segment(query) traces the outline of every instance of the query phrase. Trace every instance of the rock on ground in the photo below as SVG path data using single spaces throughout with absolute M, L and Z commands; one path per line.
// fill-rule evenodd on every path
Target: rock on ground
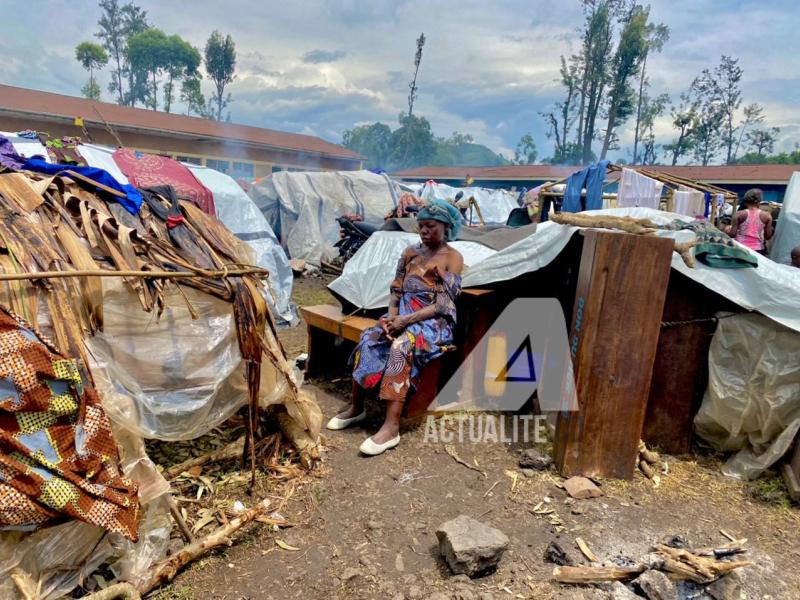
M 439 550 L 452 572 L 456 574 L 465 574 L 473 577 L 496 568 L 509 544 L 509 539 L 503 532 L 478 521 L 466 515 L 462 515 L 443 524 L 437 529 L 436 534 L 439 544 Z
M 741 574 L 737 571 L 732 571 L 711 584 L 706 588 L 706 592 L 716 600 L 744 600 L 746 597 Z
M 547 470 L 552 465 L 553 461 L 550 456 L 534 448 L 528 448 L 520 455 L 519 462 L 519 466 L 523 468 L 539 470 Z
M 636 594 L 623 584 L 617 581 L 612 584 L 607 596 L 608 600 L 641 600 L 641 597 Z
M 578 499 L 585 499 L 599 497 L 605 494 L 590 480 L 584 477 L 575 476 L 568 479 L 564 482 L 564 488 L 571 497 Z
M 674 584 L 664 573 L 654 570 L 648 570 L 634 580 L 633 584 L 639 588 L 649 600 L 678 600 L 677 590 Z

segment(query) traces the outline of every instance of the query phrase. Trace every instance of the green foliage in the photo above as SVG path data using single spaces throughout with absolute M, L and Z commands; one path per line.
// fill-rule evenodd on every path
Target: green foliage
M 104 48 L 110 55 L 114 63 L 112 70 L 112 78 L 108 90 L 113 94 L 117 94 L 119 104 L 124 104 L 125 98 L 122 81 L 125 73 L 124 68 L 125 63 L 124 54 L 127 41 L 127 35 L 125 27 L 124 14 L 117 0 L 101 0 L 99 6 L 102 12 L 98 24 L 99 29 L 95 36 L 101 40 Z
M 436 152 L 436 146 L 429 122 L 425 117 L 400 113 L 399 118 L 400 127 L 392 133 L 391 141 L 392 151 L 389 158 L 392 169 L 405 168 L 411 168 L 430 164 Z
M 94 78 L 94 70 L 101 68 L 107 64 L 109 57 L 103 46 L 90 42 L 86 41 L 78 44 L 75 50 L 75 56 L 78 61 L 90 74 L 89 82 L 82 88 L 81 92 L 85 97 L 96 100 L 100 100 L 100 89 Z
M 201 62 L 201 56 L 199 50 L 192 46 L 178 35 L 169 36 L 166 60 L 164 67 L 168 75 L 168 80 L 164 86 L 164 99 L 166 112 L 170 112 L 173 96 L 174 82 L 188 78 L 197 79 L 199 88 L 199 74 L 197 70 Z
M 132 3 L 128 3 L 121 8 L 123 33 L 125 37 L 125 48 L 124 52 L 125 62 L 123 69 L 128 79 L 128 89 L 125 95 L 125 104 L 134 107 L 138 101 L 146 104 L 149 100 L 148 73 L 146 70 L 136 69 L 130 64 L 128 49 L 128 42 L 131 36 L 141 33 L 151 27 L 147 20 L 147 12 Z
M 210 118 L 207 113 L 206 100 L 201 88 L 200 81 L 201 74 L 197 73 L 183 79 L 181 86 L 180 100 L 187 105 L 187 116 L 193 113 L 205 118 Z
M 85 98 L 99 101 L 101 98 L 101 90 L 99 85 L 95 81 L 90 79 L 81 89 L 81 93 Z
M 347 148 L 361 154 L 367 158 L 365 166 L 369 169 L 388 167 L 389 158 L 392 152 L 392 132 L 389 126 L 377 122 L 371 125 L 361 125 L 347 131 L 343 135 L 343 145 Z
M 151 109 L 156 110 L 158 106 L 157 96 L 159 79 L 167 64 L 171 48 L 169 37 L 161 29 L 151 28 L 140 33 L 134 34 L 129 38 L 127 48 L 127 55 L 132 71 L 146 73 L 150 79 L 149 84 L 148 97 Z
M 538 154 L 535 142 L 531 134 L 527 132 L 520 140 L 517 145 L 512 163 L 519 165 L 526 165 L 535 164 Z
M 216 89 L 211 101 L 216 105 L 216 119 L 221 120 L 223 111 L 231 101 L 230 93 L 225 97 L 225 87 L 233 81 L 235 74 L 236 55 L 235 44 L 230 35 L 223 37 L 219 31 L 215 30 L 208 39 L 204 54 L 206 71 Z
M 773 155 L 763 155 L 756 152 L 748 152 L 737 160 L 737 164 L 800 164 L 800 149 L 796 147 L 794 151 L 790 152 L 783 152 Z

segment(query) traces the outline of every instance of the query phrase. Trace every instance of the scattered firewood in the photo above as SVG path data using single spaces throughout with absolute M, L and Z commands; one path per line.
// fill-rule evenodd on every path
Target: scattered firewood
M 600 560 L 591 550 L 588 545 L 581 537 L 577 537 L 575 541 L 578 547 L 587 559 L 591 562 L 600 562 Z
M 644 565 L 637 565 L 632 567 L 607 566 L 601 567 L 565 566 L 555 567 L 552 575 L 554 580 L 561 583 L 584 584 L 631 580 L 647 569 Z
M 104 589 L 84 597 L 83 600 L 140 600 L 141 596 L 138 590 L 132 585 L 126 582 L 122 582 L 110 586 Z
M 239 517 L 220 527 L 206 537 L 189 544 L 176 553 L 155 566 L 135 586 L 141 595 L 145 595 L 154 589 L 173 580 L 179 570 L 191 562 L 218 547 L 232 544 L 230 536 L 265 512 L 270 504 L 265 498 L 258 506 L 243 513 Z
M 630 217 L 622 217 L 602 215 L 590 215 L 579 213 L 563 213 L 550 214 L 549 219 L 556 223 L 581 227 L 607 229 L 614 229 L 637 235 L 643 235 L 655 233 L 659 227 L 648 219 L 637 219 Z
M 678 549 L 658 544 L 654 549 L 664 560 L 663 568 L 683 579 L 689 579 L 698 583 L 708 583 L 728 572 L 739 568 L 754 565 L 749 561 L 723 561 L 708 557 L 701 556 L 684 549 Z
M 202 466 L 210 462 L 213 462 L 241 457 L 244 446 L 244 436 L 223 447 L 209 453 L 179 463 L 165 470 L 163 474 L 167 480 L 173 479 L 182 473 L 194 467 Z

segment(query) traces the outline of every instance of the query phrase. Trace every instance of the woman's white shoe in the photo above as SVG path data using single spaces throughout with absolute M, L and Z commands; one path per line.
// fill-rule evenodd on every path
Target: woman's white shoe
M 343 419 L 336 416 L 330 419 L 326 426 L 327 430 L 340 430 L 348 427 L 366 419 L 367 414 L 365 409 L 360 414 L 350 418 Z
M 382 444 L 378 444 L 373 441 L 372 437 L 367 438 L 361 445 L 359 449 L 363 454 L 370 456 L 375 456 L 381 454 L 387 450 L 396 447 L 400 441 L 400 436 L 398 433 L 395 437 Z

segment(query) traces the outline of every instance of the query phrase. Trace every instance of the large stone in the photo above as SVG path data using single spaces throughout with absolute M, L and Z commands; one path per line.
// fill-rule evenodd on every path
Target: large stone
M 677 600 L 678 597 L 677 590 L 674 584 L 663 572 L 654 570 L 647 570 L 633 581 L 634 586 L 637 586 L 645 595 L 650 600 Z
M 448 566 L 454 574 L 465 574 L 473 577 L 494 569 L 499 562 L 509 543 L 508 537 L 502 532 L 465 515 L 460 516 L 441 525 L 435 533 L 439 542 L 439 550 Z
M 706 592 L 716 600 L 746 600 L 746 595 L 741 576 L 739 571 L 732 571 L 711 584 L 706 588 Z
M 612 584 L 607 596 L 608 600 L 641 600 L 641 597 L 636 594 L 623 584 L 618 581 Z
M 585 499 L 599 497 L 604 495 L 602 491 L 590 480 L 584 477 L 575 476 L 568 479 L 564 482 L 564 488 L 571 497 L 578 499 Z
M 519 466 L 523 468 L 533 469 L 541 471 L 546 470 L 552 465 L 553 461 L 550 455 L 544 453 L 534 448 L 528 448 L 520 455 L 519 462 Z

